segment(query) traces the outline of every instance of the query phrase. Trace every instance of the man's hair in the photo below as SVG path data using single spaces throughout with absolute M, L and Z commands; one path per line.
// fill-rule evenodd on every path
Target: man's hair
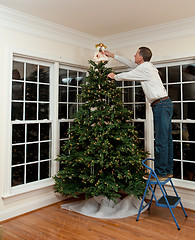
M 141 55 L 142 56 L 144 61 L 147 62 L 149 62 L 152 56 L 152 53 L 150 49 L 146 47 L 140 47 L 139 50 L 140 50 L 139 55 Z

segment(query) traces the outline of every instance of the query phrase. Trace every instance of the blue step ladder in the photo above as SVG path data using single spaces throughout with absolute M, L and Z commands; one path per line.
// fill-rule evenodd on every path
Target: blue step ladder
M 140 206 L 138 214 L 136 220 L 137 222 L 139 219 L 140 213 L 141 213 L 143 209 L 145 209 L 148 205 L 148 209 L 149 211 L 152 203 L 153 198 L 155 200 L 156 206 L 160 207 L 169 208 L 178 230 L 180 230 L 180 228 L 174 215 L 172 209 L 174 208 L 180 203 L 182 209 L 186 218 L 188 217 L 183 206 L 181 202 L 181 198 L 178 195 L 171 179 L 172 178 L 168 178 L 164 181 L 159 181 L 159 180 L 154 170 L 146 165 L 145 162 L 149 160 L 154 161 L 155 161 L 155 159 L 150 158 L 143 160 L 142 163 L 150 172 L 148 176 L 148 180 L 145 182 L 147 183 L 146 186 Z M 175 193 L 175 196 L 172 196 L 168 195 L 165 189 L 165 186 L 169 181 Z M 144 206 L 144 200 L 149 187 L 149 191 L 150 189 L 152 194 L 150 201 L 146 204 Z M 159 199 L 156 198 L 155 193 L 157 185 L 159 186 L 161 191 L 162 195 Z

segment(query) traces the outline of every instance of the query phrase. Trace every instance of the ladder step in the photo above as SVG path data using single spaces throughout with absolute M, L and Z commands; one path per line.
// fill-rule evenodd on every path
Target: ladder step
M 174 208 L 180 203 L 181 199 L 180 197 L 173 196 L 167 195 L 166 197 L 171 208 Z M 163 195 L 156 203 L 157 206 L 164 207 L 168 207 L 168 206 L 164 197 Z

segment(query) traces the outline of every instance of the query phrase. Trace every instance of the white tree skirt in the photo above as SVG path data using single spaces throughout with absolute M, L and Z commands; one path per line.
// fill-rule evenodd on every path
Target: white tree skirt
M 138 213 L 141 202 L 142 201 L 138 199 L 132 195 L 133 196 L 128 196 L 121 200 L 119 199 L 115 200 L 117 201 L 116 205 L 112 200 L 108 200 L 106 197 L 102 196 L 95 197 L 85 200 L 78 201 L 61 205 L 61 208 L 64 209 L 77 212 L 84 215 L 96 218 L 101 218 L 112 219 L 129 217 L 130 216 L 135 215 Z

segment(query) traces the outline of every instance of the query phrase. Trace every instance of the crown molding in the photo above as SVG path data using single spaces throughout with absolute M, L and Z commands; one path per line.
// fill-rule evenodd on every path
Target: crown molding
M 135 45 L 145 44 L 151 42 L 166 40 L 195 34 L 195 17 L 189 17 L 191 18 L 187 18 L 162 24 L 156 25 L 150 27 L 142 28 L 131 31 L 125 32 L 118 34 L 111 35 L 101 38 L 101 41 L 105 44 L 110 46 L 109 48 L 113 50 L 113 49 L 117 49 L 134 46 Z
M 89 49 L 94 49 L 94 44 L 100 41 L 98 37 L 78 31 L 67 27 L 62 26 L 46 20 L 36 17 L 31 16 L 31 15 L 2 6 L 0 6 L 0 25 L 7 28 L 35 35 L 50 39 L 60 41 L 69 44 Z
M 195 34 L 195 17 L 187 18 L 162 24 L 156 25 L 150 27 L 142 28 L 131 31 L 121 33 L 107 36 L 100 38 L 96 36 L 88 34 L 66 27 L 54 23 L 40 18 L 31 16 L 31 15 L 2 6 L 0 6 L 0 26 L 20 31 L 39 36 L 53 40 L 60 41 L 68 44 L 77 46 L 89 49 L 94 51 L 94 44 L 98 42 L 102 42 L 108 46 L 112 50 L 119 49 L 136 45 L 144 44 L 152 42 L 175 38 Z

